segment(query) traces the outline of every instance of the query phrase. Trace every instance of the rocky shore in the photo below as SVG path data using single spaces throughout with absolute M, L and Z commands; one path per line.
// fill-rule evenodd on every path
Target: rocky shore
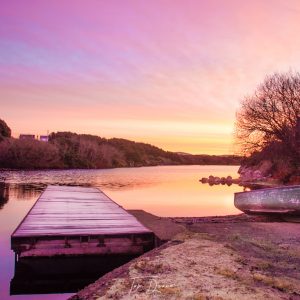
M 212 185 L 218 185 L 220 184 L 229 186 L 233 184 L 236 184 L 247 187 L 250 186 L 265 186 L 294 185 L 300 184 L 300 175 L 296 170 L 292 170 L 288 164 L 284 165 L 277 162 L 275 163 L 270 160 L 263 160 L 257 164 L 252 165 L 242 164 L 238 170 L 239 178 L 233 178 L 230 176 L 224 177 L 220 177 L 211 175 L 208 177 L 204 177 L 199 180 L 202 183 Z
M 300 175 L 298 170 L 294 169 L 287 164 L 277 162 L 275 163 L 268 160 L 264 160 L 259 163 L 255 165 L 242 165 L 239 169 L 238 173 L 241 174 L 239 178 L 241 182 L 246 182 L 263 183 L 266 185 L 280 185 L 284 184 L 291 185 L 295 185 L 300 184 Z
M 210 185 L 218 185 L 220 184 L 225 185 L 225 184 L 229 186 L 233 184 L 240 184 L 240 182 L 241 182 L 239 178 L 234 179 L 230 176 L 225 177 L 221 177 L 210 175 L 208 178 L 204 177 L 199 180 L 202 183 L 207 183 Z
M 161 238 L 170 240 L 161 246 L 107 274 L 72 297 L 73 300 L 102 299 L 229 299 L 300 299 L 300 224 L 283 222 L 279 219 L 270 217 L 240 215 L 220 217 L 170 218 L 161 218 L 142 211 L 131 211 L 141 221 L 145 219 L 148 227 L 158 232 Z

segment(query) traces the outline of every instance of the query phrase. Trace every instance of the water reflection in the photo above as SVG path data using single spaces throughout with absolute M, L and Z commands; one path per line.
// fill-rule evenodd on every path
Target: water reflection
M 15 273 L 10 285 L 10 295 L 36 294 L 61 293 L 69 293 L 76 292 L 79 290 L 92 283 L 105 274 L 135 258 L 137 256 L 114 255 L 102 257 L 98 256 L 72 257 L 64 257 L 48 258 L 44 257 L 32 258 L 21 258 L 15 265 Z
M 1 210 L 8 201 L 9 199 L 9 193 L 8 184 L 3 183 L 5 182 L 0 182 L 0 208 Z
M 199 178 L 212 173 L 219 177 L 230 175 L 235 176 L 238 167 L 226 166 L 174 166 L 172 167 L 162 167 L 132 168 L 101 170 L 62 170 L 40 171 L 9 171 L 1 172 L 1 177 L 5 182 L 6 188 L 2 189 L 2 195 L 6 190 L 10 197 L 19 200 L 29 200 L 36 199 L 41 192 L 48 185 L 70 185 L 91 186 L 100 188 L 126 209 L 143 209 L 151 213 L 161 216 L 199 216 L 220 215 L 238 213 L 233 204 L 233 193 L 244 189 L 236 185 L 227 186 L 227 185 L 212 186 L 199 184 Z
M 0 300 L 9 299 L 9 287 L 14 267 L 14 254 L 10 249 L 10 236 L 32 206 L 40 194 L 47 185 L 69 185 L 92 186 L 100 188 L 110 197 L 126 209 L 140 209 L 159 216 L 181 217 L 179 216 L 192 217 L 236 214 L 240 212 L 233 206 L 233 193 L 244 189 L 236 185 L 228 186 L 211 186 L 199 184 L 199 178 L 214 174 L 221 177 L 230 175 L 236 177 L 238 167 L 226 166 L 175 166 L 173 167 L 156 167 L 127 169 L 95 170 L 25 171 L 10 171 L 0 172 L 0 261 L 1 265 L 0 280 Z M 68 278 L 67 274 L 62 275 L 44 274 L 35 271 L 24 262 L 16 265 L 16 272 L 11 284 L 11 294 L 46 292 L 56 293 L 66 291 L 72 291 L 75 284 L 79 288 L 99 277 L 102 273 L 107 271 L 103 265 L 94 261 L 86 264 L 92 273 L 96 271 L 101 273 L 91 274 L 86 274 L 80 278 Z M 30 300 L 66 299 L 68 295 L 44 295 L 30 296 Z M 79 260 L 77 272 L 84 274 L 84 263 Z M 14 296 L 14 300 L 29 299 L 24 296 Z M 52 267 L 41 267 L 45 271 L 57 268 L 53 265 Z M 70 261 L 70 268 L 75 267 L 75 261 Z M 59 261 L 57 269 L 68 269 L 68 267 L 61 267 Z M 50 261 L 45 261 L 47 266 Z
M 33 198 L 37 198 L 40 193 L 46 188 L 46 185 L 41 183 L 37 184 L 29 184 L 19 183 L 17 184 L 7 184 L 9 189 L 10 197 L 14 198 L 18 200 L 28 200 Z
M 128 190 L 135 188 L 151 186 L 152 185 L 159 182 L 159 178 L 155 178 L 155 176 L 151 176 L 151 180 L 144 176 L 136 176 L 136 172 L 132 169 L 125 168 L 123 169 L 93 170 L 59 170 L 37 171 L 1 171 L 0 181 L 5 181 L 6 183 L 23 184 L 28 187 L 30 186 L 34 189 L 38 189 L 43 188 L 47 185 L 70 185 L 74 186 L 78 185 L 85 186 L 91 186 L 113 190 L 125 189 Z M 141 170 L 146 168 L 140 168 Z
M 11 198 L 19 200 L 31 200 L 32 198 L 36 198 L 45 188 L 47 186 L 43 184 L 13 184 L 2 182 L 0 182 L 0 209 L 3 209 L 5 204 L 8 203 L 9 199 Z

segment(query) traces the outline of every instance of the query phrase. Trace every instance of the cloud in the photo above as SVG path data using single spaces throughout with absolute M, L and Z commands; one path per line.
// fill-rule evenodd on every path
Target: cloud
M 0 51 L 0 103 L 5 115 L 14 126 L 16 132 L 20 132 L 24 127 L 19 119 L 22 114 L 22 122 L 27 123 L 27 130 L 39 131 L 42 122 L 48 130 L 60 129 L 55 125 L 60 124 L 61 128 L 126 137 L 155 141 L 167 149 L 182 148 L 177 150 L 199 152 L 205 149 L 210 152 L 230 151 L 230 134 L 224 132 L 224 124 L 232 128 L 236 111 L 243 96 L 252 92 L 268 73 L 291 69 L 300 69 L 299 56 L 300 45 L 298 24 L 300 4 L 296 1 L 291 1 L 287 4 L 280 0 L 253 1 L 249 2 L 232 0 L 228 1 L 116 1 L 59 1 L 45 2 L 29 0 L 21 3 L 13 0 L 1 4 Z M 196 131 L 206 126 L 206 140 L 200 138 Z M 100 130 L 105 123 L 110 129 L 106 131 Z M 209 135 L 213 141 L 206 142 Z

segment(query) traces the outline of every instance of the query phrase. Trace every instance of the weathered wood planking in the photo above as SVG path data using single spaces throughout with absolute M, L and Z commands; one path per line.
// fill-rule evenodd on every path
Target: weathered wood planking
M 48 186 L 36 202 L 12 235 L 12 248 L 17 254 L 21 254 L 25 257 L 31 256 L 54 255 L 89 254 L 126 253 L 141 253 L 154 246 L 154 242 L 155 237 L 153 232 L 144 226 L 132 215 L 125 210 L 101 191 L 95 188 L 60 186 Z
M 137 233 L 145 233 L 151 231 L 144 226 L 133 216 L 126 211 L 102 192 L 95 188 L 72 187 L 56 186 L 48 186 L 39 198 L 31 210 L 12 235 L 12 237 L 39 236 L 66 235 L 114 234 Z

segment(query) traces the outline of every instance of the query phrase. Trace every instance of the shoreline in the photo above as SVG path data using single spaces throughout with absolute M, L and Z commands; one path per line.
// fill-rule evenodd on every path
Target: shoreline
M 57 171 L 76 170 L 101 170 L 122 169 L 128 169 L 141 168 L 158 167 L 162 167 L 183 166 L 230 166 L 237 167 L 241 165 L 239 164 L 157 164 L 159 165 L 154 165 L 134 166 L 114 167 L 98 168 L 14 168 L 0 168 L 0 172 L 11 171 Z
M 132 214 L 167 242 L 105 275 L 70 298 L 71 300 L 108 299 L 238 299 L 300 299 L 300 223 L 287 223 L 275 217 L 265 216 L 249 216 L 244 214 L 215 217 L 176 218 L 158 217 L 141 210 L 128 210 Z

